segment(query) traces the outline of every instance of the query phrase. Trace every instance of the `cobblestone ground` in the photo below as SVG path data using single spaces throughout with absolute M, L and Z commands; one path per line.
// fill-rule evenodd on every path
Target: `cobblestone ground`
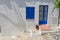
M 36 35 L 31 37 L 31 36 L 25 33 L 21 33 L 23 34 L 15 36 L 3 37 L 1 35 L 0 40 L 60 40 L 59 37 L 60 39 L 59 35 L 60 35 L 59 33 L 54 33 L 41 35 Z
M 0 40 L 54 40 L 54 39 L 50 34 L 40 35 L 33 36 L 31 37 L 30 35 L 23 33 L 23 34 L 15 36 L 3 37 L 1 35 Z

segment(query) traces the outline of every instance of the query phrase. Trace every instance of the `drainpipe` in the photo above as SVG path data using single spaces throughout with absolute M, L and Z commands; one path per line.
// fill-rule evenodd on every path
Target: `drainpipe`
M 60 9 L 59 7 L 59 11 L 58 22 L 58 26 L 60 23 Z
M 60 20 L 60 7 L 59 9 L 59 22 Z

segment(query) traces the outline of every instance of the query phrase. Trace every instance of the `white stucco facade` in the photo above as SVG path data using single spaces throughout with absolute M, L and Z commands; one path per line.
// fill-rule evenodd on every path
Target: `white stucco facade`
M 26 6 L 25 5 L 24 7 L 20 7 L 18 6 L 19 2 L 18 5 L 15 1 L 11 0 L 10 2 L 11 6 L 10 4 L 11 8 L 10 8 L 5 4 L 0 4 L 0 22 L 1 32 L 4 36 L 15 35 L 19 34 L 23 31 L 25 30 L 29 30 L 33 28 L 36 28 L 34 27 L 40 23 L 38 23 L 39 19 L 39 15 L 38 17 L 39 13 L 39 5 L 48 5 L 49 6 L 48 11 L 48 23 L 47 24 L 51 26 L 57 26 L 58 24 L 58 16 L 57 12 L 58 14 L 58 10 L 56 9 L 53 14 L 55 15 L 53 15 L 51 14 L 53 7 L 53 6 L 52 2 L 47 3 L 49 2 L 43 2 L 43 3 L 38 1 L 36 2 L 32 1 L 32 3 L 30 2 L 25 2 Z M 26 7 L 27 6 L 35 6 L 35 20 L 26 20 Z M 57 21 L 54 21 L 54 17 L 56 20 Z M 55 24 L 53 23 L 56 22 Z M 4 3 L 4 2 L 3 1 L 3 3 Z

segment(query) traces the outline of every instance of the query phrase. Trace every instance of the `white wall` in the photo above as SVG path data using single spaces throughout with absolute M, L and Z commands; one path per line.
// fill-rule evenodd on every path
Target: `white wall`
M 17 35 L 17 34 L 20 34 L 22 30 L 23 31 L 23 30 L 26 30 L 26 27 L 27 29 L 35 28 L 35 25 L 38 24 L 38 19 L 39 19 L 39 17 L 38 14 L 40 13 L 38 12 L 39 10 L 38 10 L 39 9 L 38 6 L 40 3 L 37 2 L 37 3 L 34 2 L 34 3 L 31 4 L 34 5 L 36 7 L 36 10 L 35 10 L 35 21 L 33 20 L 32 21 L 30 20 L 29 22 L 28 20 L 25 19 L 26 16 L 25 15 L 26 15 L 26 12 L 25 12 L 26 9 L 25 8 L 26 7 L 26 4 L 25 3 L 26 1 L 24 2 L 24 1 L 21 2 L 21 1 L 18 0 L 15 0 L 13 1 L 13 0 L 9 0 L 9 1 L 8 0 L 0 0 L 0 26 L 1 26 L 1 32 L 4 36 L 8 36 L 8 35 Z M 18 15 L 21 15 L 22 14 L 22 17 Z M 21 18 L 23 18 L 23 20 Z M 48 22 L 50 22 L 49 20 Z M 20 13 L 22 13 L 20 14 Z M 34 30 L 32 29 L 32 30 Z M 23 4 L 23 5 L 22 5 Z M 19 13 L 19 14 L 18 13 Z M 50 14 L 49 14 L 50 15 Z M 50 20 L 50 19 L 49 19 Z M 23 20 L 24 20 L 24 21 Z M 23 21 L 23 22 L 22 21 Z
M 19 10 L 18 12 L 19 9 L 17 8 L 19 8 L 17 4 L 16 3 L 11 1 L 11 8 L 10 10 L 6 4 L 0 4 L 0 20 L 1 32 L 4 36 L 11 35 L 15 35 L 20 34 L 22 30 L 22 27 L 21 24 L 22 26 L 21 21 L 19 21 L 19 17 L 18 16 Z
M 52 12 L 54 5 L 55 4 L 50 3 L 49 6 L 50 4 L 48 12 L 49 13 L 48 16 L 48 26 L 49 24 L 52 28 L 52 26 L 55 27 L 53 26 L 58 26 L 58 13 L 59 13 L 57 8 L 55 9 L 53 13 Z

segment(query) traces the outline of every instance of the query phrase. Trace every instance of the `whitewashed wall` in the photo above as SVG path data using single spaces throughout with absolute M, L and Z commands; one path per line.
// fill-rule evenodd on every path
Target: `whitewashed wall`
M 25 13 L 26 13 L 25 10 L 27 10 L 25 8 L 27 4 L 25 2 L 29 0 L 0 0 L 0 27 L 1 27 L 1 32 L 4 36 L 9 36 L 9 35 L 17 35 L 17 34 L 20 34 L 23 30 L 26 30 L 26 27 L 28 29 L 30 28 L 31 29 L 31 28 L 35 28 L 35 24 L 38 24 L 38 19 L 39 19 L 39 17 L 38 14 L 39 12 L 38 11 L 39 8 L 38 8 L 39 3 L 38 2 L 36 2 L 36 0 L 34 0 L 32 1 L 33 3 L 31 4 L 34 5 L 36 7 L 36 10 L 35 10 L 35 21 L 33 20 L 32 21 L 29 21 L 25 19 L 26 16 L 25 15 L 26 15 Z M 50 2 L 52 2 L 51 0 Z M 21 19 L 22 17 L 23 19 Z M 50 22 L 49 20 L 48 22 Z M 30 2 L 31 0 L 29 1 Z M 43 2 L 44 0 L 43 1 L 41 0 Z M 22 5 L 22 4 L 24 4 Z M 20 16 L 20 15 L 22 15 Z M 33 2 L 34 1 L 34 2 Z M 48 2 L 48 1 L 47 1 Z M 35 2 L 36 2 L 36 3 Z M 23 20 L 24 20 L 24 21 Z M 23 22 L 22 21 L 23 21 Z
M 6 36 L 9 35 L 15 35 L 20 34 L 22 30 L 21 31 L 22 27 L 21 29 L 22 25 L 21 27 L 22 23 L 23 22 L 19 21 L 18 13 L 21 13 L 19 11 L 19 7 L 18 6 L 15 2 L 11 1 L 11 8 L 10 10 L 6 4 L 0 4 L 0 23 L 1 29 L 1 33 Z M 21 18 L 20 17 L 20 19 L 21 19 Z
M 53 13 L 52 12 L 54 5 L 55 4 L 49 3 L 50 6 L 49 7 L 48 14 L 49 12 L 48 17 L 48 25 L 50 25 L 52 27 L 57 27 L 58 25 L 58 20 L 59 12 L 57 8 L 55 9 Z

